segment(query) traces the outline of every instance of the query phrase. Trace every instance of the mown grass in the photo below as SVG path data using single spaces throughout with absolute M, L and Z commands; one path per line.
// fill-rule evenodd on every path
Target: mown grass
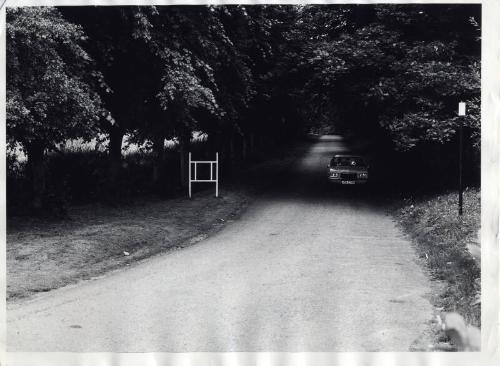
M 144 259 L 194 244 L 219 230 L 226 224 L 237 219 L 251 201 L 269 184 L 273 183 L 273 177 L 286 171 L 302 150 L 298 148 L 288 152 L 282 160 L 279 153 L 269 155 L 266 159 L 243 170 L 230 181 L 223 179 L 218 198 L 214 197 L 213 184 L 194 190 L 193 199 L 187 199 L 185 190 L 176 197 L 161 198 L 157 196 L 135 196 L 127 202 L 115 205 L 102 204 L 98 202 L 68 205 L 66 217 L 57 219 L 44 216 L 7 216 L 7 301 L 16 301 L 71 284 L 101 276 L 109 271 L 122 268 Z M 87 151 L 73 151 L 74 155 L 69 156 L 60 166 L 67 167 L 70 161 L 75 162 L 77 158 L 84 160 L 93 156 Z M 141 156 L 137 153 L 124 159 L 130 165 L 135 158 L 139 166 Z M 95 166 L 95 162 L 85 161 L 88 165 Z M 82 176 L 88 175 L 90 171 L 83 171 Z M 88 188 L 93 187 L 90 180 Z
M 469 253 L 466 246 L 470 242 L 476 240 L 480 226 L 480 189 L 467 189 L 464 193 L 464 212 L 462 216 L 458 216 L 458 193 L 454 192 L 418 199 L 406 199 L 403 207 L 398 209 L 397 216 L 399 221 L 406 231 L 414 240 L 420 257 L 424 259 L 433 278 L 442 281 L 445 285 L 436 307 L 448 312 L 454 311 L 462 315 L 470 325 L 480 326 L 480 266 Z

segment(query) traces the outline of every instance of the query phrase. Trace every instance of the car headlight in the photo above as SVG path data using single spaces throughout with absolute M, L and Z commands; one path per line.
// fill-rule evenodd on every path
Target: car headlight
M 358 173 L 358 178 L 360 178 L 364 179 L 368 178 L 368 173 Z
M 330 177 L 337 178 L 339 177 L 339 173 L 334 171 L 334 170 L 330 168 L 329 170 L 330 176 Z

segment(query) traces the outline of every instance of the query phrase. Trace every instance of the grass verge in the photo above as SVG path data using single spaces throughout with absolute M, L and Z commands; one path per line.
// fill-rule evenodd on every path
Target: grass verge
M 69 208 L 69 219 L 53 221 L 33 218 L 10 219 L 7 234 L 7 300 L 25 298 L 79 281 L 99 276 L 107 271 L 127 266 L 139 260 L 164 252 L 177 249 L 195 243 L 221 228 L 224 224 L 236 218 L 248 201 L 248 197 L 238 192 L 223 192 L 220 198 L 213 197 L 212 192 L 200 192 L 195 199 L 178 198 L 169 200 L 147 199 L 116 207 L 93 204 Z
M 303 151 L 303 147 L 292 147 L 287 154 L 277 154 L 242 171 L 238 178 L 223 182 L 219 199 L 213 196 L 213 188 L 200 191 L 197 185 L 193 199 L 182 197 L 168 199 L 136 197 L 133 201 L 113 207 L 96 203 L 68 207 L 67 219 L 57 219 L 29 217 L 7 217 L 7 301 L 13 301 L 29 298 L 38 293 L 45 292 L 70 284 L 100 276 L 108 271 L 126 267 L 140 260 L 162 253 L 186 247 L 204 239 L 238 217 L 253 198 L 271 182 L 275 176 L 286 169 Z
M 458 196 L 456 192 L 418 199 L 405 200 L 405 204 L 397 210 L 397 219 L 407 233 L 413 238 L 419 255 L 426 263 L 432 277 L 444 284 L 443 291 L 437 299 L 435 305 L 437 309 L 447 312 L 456 312 L 463 316 L 468 323 L 479 327 L 481 323 L 480 310 L 480 265 L 473 258 L 467 249 L 467 244 L 475 239 L 480 228 L 480 191 L 476 189 L 469 189 L 464 192 L 464 214 L 459 217 L 457 204 Z

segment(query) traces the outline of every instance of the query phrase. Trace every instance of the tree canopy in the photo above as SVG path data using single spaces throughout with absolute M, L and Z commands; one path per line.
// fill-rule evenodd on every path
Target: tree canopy
M 301 9 L 299 26 L 302 30 L 303 47 L 301 66 L 311 77 L 304 85 L 304 98 L 309 100 L 310 114 L 315 120 L 340 121 L 339 128 L 369 133 L 380 126 L 391 138 L 398 149 L 409 150 L 421 143 L 429 142 L 446 143 L 453 138 L 458 123 L 457 110 L 459 101 L 468 101 L 470 118 L 466 122 L 473 132 L 476 144 L 479 144 L 480 45 L 478 33 L 479 8 L 465 6 L 426 5 L 368 6 L 356 6 L 319 8 L 311 6 Z
M 20 143 L 25 150 L 35 143 L 46 149 L 55 149 L 57 145 L 71 138 L 83 137 L 90 138 L 94 136 L 97 121 L 104 112 L 97 91 L 100 87 L 99 82 L 99 72 L 92 69 L 92 60 L 81 45 L 86 36 L 80 26 L 67 22 L 55 8 L 30 7 L 9 9 L 7 13 L 7 133 L 9 143 Z
M 384 140 L 393 150 L 410 151 L 430 145 L 451 146 L 458 126 L 464 122 L 477 151 L 479 147 L 480 115 L 480 7 L 473 5 L 282 5 L 67 7 L 54 8 L 44 7 L 9 8 L 7 12 L 7 133 L 10 146 L 17 144 L 39 156 L 69 139 L 107 136 L 110 161 L 110 190 L 119 172 L 122 146 L 124 136 L 155 151 L 160 165 L 165 139 L 177 139 L 183 144 L 189 143 L 193 131 L 203 131 L 219 148 L 232 150 L 236 140 L 244 148 L 255 136 L 274 141 L 290 139 L 320 125 L 344 134 Z M 456 109 L 459 101 L 468 102 L 468 119 L 459 120 Z M 181 149 L 181 165 L 185 152 Z
M 100 98 L 110 115 L 100 123 L 121 126 L 124 133 L 136 132 L 143 138 L 160 133 L 166 136 L 178 134 L 182 130 L 254 129 L 259 121 L 250 122 L 247 117 L 255 118 L 264 107 L 273 121 L 281 117 L 294 118 L 280 108 L 285 103 L 297 105 L 297 115 L 309 124 L 330 123 L 341 129 L 370 130 L 373 123 L 386 130 L 400 150 L 410 149 L 422 141 L 448 142 L 452 137 L 457 123 L 455 109 L 458 100 L 467 101 L 472 115 L 467 125 L 477 133 L 479 120 L 479 8 L 465 5 L 410 5 L 242 6 L 84 7 L 61 8 L 66 21 L 55 8 L 15 8 L 8 11 L 9 138 L 29 139 L 30 132 L 22 126 L 36 127 L 35 134 L 51 144 L 79 135 L 90 135 L 92 123 L 103 113 L 99 109 Z M 62 107 L 71 101 L 71 111 Z M 264 117 L 267 124 L 279 124 Z M 47 118 L 51 114 L 50 123 L 40 123 Z M 89 74 L 92 64 L 97 69 Z

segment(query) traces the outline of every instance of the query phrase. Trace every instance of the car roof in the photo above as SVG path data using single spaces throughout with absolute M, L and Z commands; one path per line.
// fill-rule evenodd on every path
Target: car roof
M 334 158 L 338 157 L 342 157 L 359 158 L 363 158 L 363 156 L 351 154 L 336 154 L 335 153 Z

